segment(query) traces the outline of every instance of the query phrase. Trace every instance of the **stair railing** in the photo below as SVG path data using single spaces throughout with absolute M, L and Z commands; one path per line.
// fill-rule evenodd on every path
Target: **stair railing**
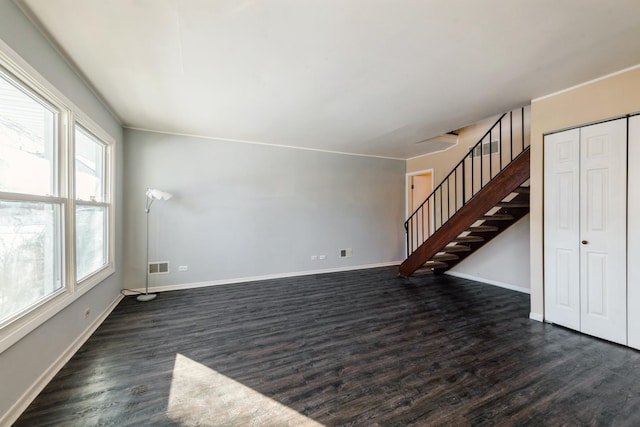
M 470 200 L 529 145 L 529 132 L 525 132 L 526 118 L 525 107 L 502 115 L 474 146 L 469 148 L 468 152 L 445 177 L 418 208 L 411 214 L 404 224 L 406 234 L 407 256 L 409 256 L 443 225 Z

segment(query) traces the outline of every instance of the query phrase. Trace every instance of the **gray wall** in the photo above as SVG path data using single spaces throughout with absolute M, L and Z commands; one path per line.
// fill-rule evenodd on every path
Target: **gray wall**
M 171 274 L 151 276 L 150 287 L 211 282 L 399 261 L 403 259 L 404 243 L 403 217 L 404 213 L 404 161 L 346 155 L 252 144 L 246 144 L 125 129 L 125 135 L 125 286 L 138 289 L 144 285 L 145 243 L 145 191 L 148 186 L 175 194 L 172 200 L 154 203 L 149 219 L 150 239 L 150 261 L 170 261 Z M 353 258 L 338 259 L 338 251 L 343 248 L 353 248 Z M 327 255 L 326 260 L 311 261 L 311 255 Z M 178 265 L 188 265 L 188 272 L 178 272 Z
M 116 166 L 116 273 L 83 296 L 21 340 L 0 354 L 0 417 L 6 414 L 8 410 L 64 352 L 82 333 L 118 296 L 122 282 L 122 229 L 121 225 L 122 211 L 122 143 L 122 133 L 120 125 L 110 115 L 49 44 L 10 0 L 0 0 L 0 38 L 15 51 L 67 97 L 116 139 L 117 143 Z M 90 316 L 85 320 L 83 312 L 86 307 L 92 308 Z

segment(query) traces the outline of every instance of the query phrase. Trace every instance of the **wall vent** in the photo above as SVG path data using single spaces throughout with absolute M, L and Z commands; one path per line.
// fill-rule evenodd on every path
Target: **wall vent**
M 341 249 L 339 255 L 340 258 L 345 258 L 352 257 L 352 250 L 351 248 L 347 248 L 345 249 Z
M 474 147 L 469 147 L 469 154 L 470 158 L 474 158 L 482 156 L 486 156 L 490 154 L 494 154 L 499 152 L 499 141 L 495 140 L 490 142 L 484 142 Z
M 161 274 L 165 274 L 169 273 L 169 262 L 167 261 L 165 262 L 153 262 L 148 264 L 148 274 L 151 275 Z

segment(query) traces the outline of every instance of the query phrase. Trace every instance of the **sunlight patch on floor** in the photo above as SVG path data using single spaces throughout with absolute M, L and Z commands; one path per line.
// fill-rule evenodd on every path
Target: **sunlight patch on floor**
M 250 388 L 180 354 L 176 354 L 167 412 L 168 417 L 184 426 L 205 426 L 209 425 L 236 426 L 297 426 L 321 427 L 322 425 L 309 418 Z

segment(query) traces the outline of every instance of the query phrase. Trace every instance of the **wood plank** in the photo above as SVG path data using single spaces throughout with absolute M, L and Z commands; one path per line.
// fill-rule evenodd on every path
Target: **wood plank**
M 459 256 L 452 253 L 443 253 L 441 254 L 437 254 L 432 257 L 431 260 L 438 261 L 450 261 L 459 259 Z
M 160 293 L 156 300 L 142 304 L 127 296 L 14 425 L 18 427 L 151 426 L 323 425 L 327 426 L 524 425 L 640 425 L 640 352 L 557 327 L 529 320 L 529 295 L 444 275 L 427 275 L 405 279 L 397 277 L 397 268 L 390 267 Z
M 497 207 L 507 207 L 516 208 L 525 207 L 529 207 L 530 205 L 528 200 L 525 200 L 517 202 L 513 201 L 505 202 L 500 202 L 495 205 Z
M 448 264 L 445 262 L 439 261 L 435 261 L 431 259 L 426 262 L 423 266 L 425 268 L 431 268 L 435 269 L 436 268 L 448 268 Z
M 516 208 L 510 207 L 500 208 L 497 214 L 502 215 L 508 215 L 512 217 L 512 221 L 500 221 L 492 222 L 498 229 L 497 231 L 489 233 L 478 233 L 477 236 L 483 238 L 483 240 L 479 242 L 470 242 L 470 251 L 466 252 L 460 253 L 457 260 L 451 260 L 448 264 L 448 269 L 452 268 L 468 256 L 482 247 L 518 221 L 527 214 L 529 213 L 529 207 L 524 207 Z M 518 195 L 513 200 L 517 202 L 521 198 L 528 200 L 528 195 Z
M 484 240 L 484 238 L 480 236 L 475 236 L 467 235 L 465 236 L 458 236 L 452 239 L 451 241 L 452 243 L 456 242 L 459 243 L 476 242 L 480 242 Z
M 487 221 L 510 221 L 514 220 L 512 215 L 504 214 L 494 214 L 492 215 L 485 215 L 481 217 L 482 220 Z
M 497 231 L 499 229 L 495 226 L 483 225 L 479 226 L 476 226 L 468 227 L 467 230 L 468 231 L 480 233 Z
M 444 247 L 439 252 L 453 253 L 466 252 L 471 250 L 469 246 L 467 245 L 448 245 Z

